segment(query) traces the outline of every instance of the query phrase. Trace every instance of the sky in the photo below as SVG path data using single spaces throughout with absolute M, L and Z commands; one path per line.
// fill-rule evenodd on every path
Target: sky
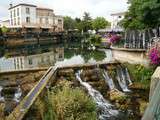
M 91 17 L 96 18 L 94 17 L 100 16 L 104 17 L 108 20 L 111 21 L 112 17 L 111 18 L 110 14 L 119 12 L 123 12 L 127 10 L 128 6 L 127 4 L 127 0 L 1 0 L 0 3 L 0 20 L 3 20 L 8 18 L 8 12 L 9 4 L 11 3 L 14 5 L 21 3 L 25 3 L 37 5 L 39 7 L 41 7 L 50 8 L 54 10 L 54 13 L 58 15 L 69 16 L 74 17 L 72 18 L 78 17 L 82 18 L 84 12 L 89 12 L 91 16 Z

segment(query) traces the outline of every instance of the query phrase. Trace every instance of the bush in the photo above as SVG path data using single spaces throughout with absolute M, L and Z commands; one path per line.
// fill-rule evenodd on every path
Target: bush
M 45 115 L 45 120 L 96 120 L 97 118 L 96 110 L 96 106 L 93 100 L 82 91 L 81 89 L 77 88 L 74 89 L 69 87 L 69 85 L 64 85 L 61 89 L 61 87 L 57 89 L 57 87 L 49 92 L 48 93 L 48 108 L 49 108 Z
M 131 76 L 135 83 L 136 82 L 141 83 L 146 87 L 144 88 L 149 89 L 150 85 L 151 77 L 153 74 L 155 69 L 151 67 L 147 68 L 142 65 L 135 65 L 129 64 L 125 64 L 125 65 L 128 69 Z
M 100 45 L 102 41 L 102 39 L 100 35 L 92 35 L 91 37 L 90 35 L 89 41 L 90 43 L 96 46 L 100 46 Z
M 160 64 L 160 50 L 156 49 L 158 48 L 153 47 L 149 52 L 149 56 L 151 63 L 151 64 L 158 65 Z
M 118 43 L 121 39 L 121 37 L 117 35 L 112 35 L 110 39 L 110 42 L 113 44 Z

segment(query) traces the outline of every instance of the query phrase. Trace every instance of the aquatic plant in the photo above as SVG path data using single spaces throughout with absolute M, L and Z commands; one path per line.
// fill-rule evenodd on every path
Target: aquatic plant
M 149 52 L 149 56 L 151 63 L 151 64 L 158 65 L 160 64 L 160 52 L 157 48 L 153 47 L 154 48 L 151 48 Z

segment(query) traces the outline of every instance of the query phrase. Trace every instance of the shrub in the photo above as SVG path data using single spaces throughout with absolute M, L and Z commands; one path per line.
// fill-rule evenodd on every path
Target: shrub
M 58 90 L 57 87 L 49 92 L 48 93 L 48 108 L 49 108 L 45 115 L 45 119 L 48 120 L 96 120 L 97 118 L 96 110 L 96 106 L 93 100 L 82 91 L 81 89 L 77 88 L 74 89 L 69 87 L 68 85 L 65 85 L 61 88 L 61 86 Z
M 152 67 L 147 68 L 142 65 L 135 65 L 129 64 L 125 64 L 125 65 L 128 69 L 131 76 L 135 83 L 136 82 L 141 83 L 146 87 L 144 88 L 149 89 L 150 85 L 151 77 L 153 74 L 155 69 L 156 68 Z
M 160 64 L 160 50 L 158 50 L 158 49 L 154 47 L 150 49 L 152 50 L 149 51 L 149 56 L 151 63 L 151 64 L 158 65 Z
M 89 41 L 90 43 L 96 46 L 99 46 L 101 44 L 102 40 L 101 36 L 99 35 L 92 35 L 91 37 L 90 35 Z
M 121 39 L 121 37 L 117 35 L 112 35 L 109 40 L 110 40 L 111 43 L 114 44 L 120 41 Z

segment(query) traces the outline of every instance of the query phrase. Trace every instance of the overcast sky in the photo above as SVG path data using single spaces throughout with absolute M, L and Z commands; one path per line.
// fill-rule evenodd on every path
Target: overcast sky
M 1 0 L 0 5 L 0 20 L 5 19 L 7 19 L 8 15 L 8 8 L 10 3 L 13 3 L 11 4 L 15 5 L 19 3 L 25 3 L 34 4 L 40 7 L 45 7 L 54 9 L 55 13 L 56 14 L 68 16 L 75 17 L 82 17 L 84 12 L 86 11 L 90 13 L 90 15 L 94 18 L 97 16 L 102 16 L 109 20 L 111 20 L 111 16 L 110 15 L 111 13 L 122 12 L 126 11 L 128 7 L 127 3 L 127 0 Z

